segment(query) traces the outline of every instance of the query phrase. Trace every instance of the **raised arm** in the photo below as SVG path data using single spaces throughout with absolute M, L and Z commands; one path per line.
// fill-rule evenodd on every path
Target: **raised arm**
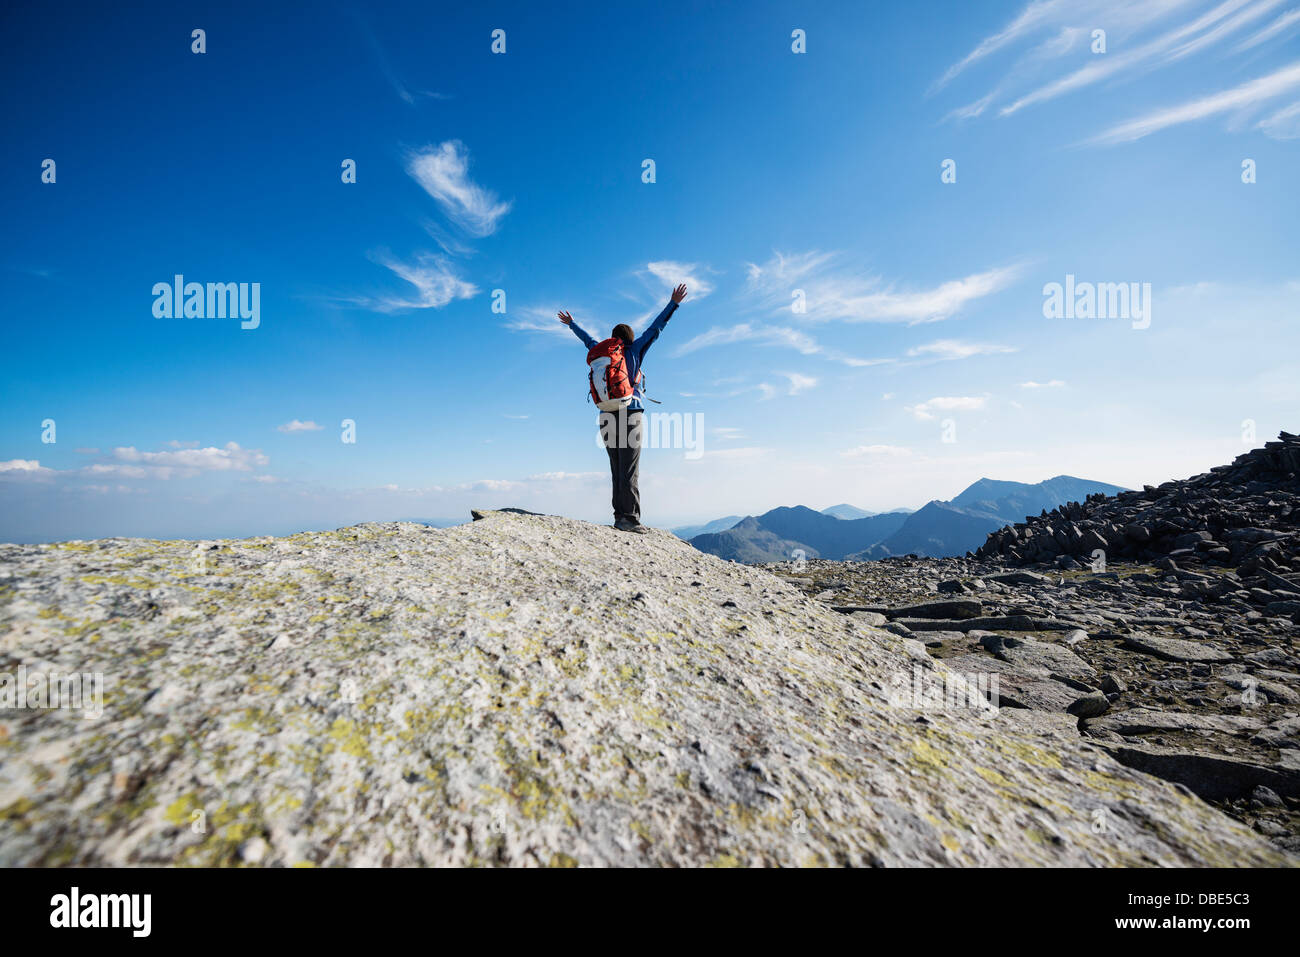
M 668 321 L 680 304 L 686 298 L 687 292 L 685 284 L 680 284 L 673 290 L 669 303 L 650 325 L 634 342 L 633 348 L 639 355 L 643 355 L 650 345 L 656 340 Z
M 558 312 L 558 317 L 561 322 L 569 327 L 589 350 L 598 344 L 596 340 L 578 325 L 567 311 Z

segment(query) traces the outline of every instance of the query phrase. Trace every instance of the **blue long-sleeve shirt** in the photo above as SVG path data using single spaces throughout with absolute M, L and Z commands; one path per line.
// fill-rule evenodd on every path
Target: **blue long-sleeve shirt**
M 635 339 L 630 348 L 625 350 L 625 359 L 630 380 L 634 383 L 634 393 L 627 411 L 643 411 L 642 399 L 644 398 L 643 384 L 639 376 L 640 368 L 645 353 L 657 338 L 679 305 L 671 300 L 668 304 L 647 328 Z M 572 330 L 589 350 L 598 344 L 597 340 L 579 326 L 576 321 L 569 324 Z

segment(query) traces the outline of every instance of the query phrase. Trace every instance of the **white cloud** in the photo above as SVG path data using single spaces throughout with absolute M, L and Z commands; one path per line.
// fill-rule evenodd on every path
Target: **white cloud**
M 88 466 L 84 471 L 94 474 L 115 474 L 136 478 L 150 477 L 167 479 L 175 475 L 188 477 L 203 472 L 251 471 L 255 467 L 269 464 L 269 458 L 259 450 L 241 448 L 236 442 L 230 442 L 221 448 L 212 447 L 171 451 L 143 452 L 131 446 L 113 448 L 114 463 L 105 463 Z
M 683 282 L 687 285 L 690 299 L 700 300 L 710 294 L 715 287 L 711 280 L 706 279 L 704 275 L 709 268 L 700 264 L 671 261 L 657 261 L 646 264 L 645 271 L 670 289 Z
M 969 358 L 973 356 L 1012 353 L 1017 351 L 1014 347 L 992 344 L 973 343 L 952 339 L 946 339 L 933 342 L 907 350 L 907 355 L 911 357 L 931 357 L 942 360 L 953 360 Z
M 682 356 L 704 348 L 746 341 L 755 341 L 762 344 L 787 346 L 808 356 L 822 351 L 820 345 L 810 336 L 800 331 L 784 327 L 756 325 L 749 323 L 741 323 L 730 327 L 714 327 L 686 341 L 675 349 L 673 356 Z
M 1258 127 L 1266 136 L 1278 140 L 1290 140 L 1300 138 L 1300 100 L 1259 121 Z
M 919 420 L 933 420 L 936 412 L 971 411 L 983 410 L 986 406 L 988 396 L 967 396 L 963 397 L 935 397 L 911 407 L 904 408 Z
M 793 396 L 813 388 L 818 384 L 819 379 L 798 373 L 786 372 L 779 373 L 788 380 L 789 386 L 787 394 Z
M 303 421 L 295 419 L 276 427 L 277 431 L 284 433 L 291 433 L 307 431 L 318 431 L 324 427 L 311 420 Z
M 701 458 L 744 459 L 761 457 L 769 453 L 771 449 L 759 447 L 739 447 L 730 449 L 714 450 L 706 450 Z M 692 461 L 701 461 L 697 459 Z
M 507 328 L 519 331 L 544 333 L 561 338 L 578 341 L 572 331 L 558 319 L 558 309 L 551 307 L 539 307 L 532 306 L 510 311 L 505 322 Z M 570 310 L 575 313 L 575 323 L 591 331 L 590 323 L 582 319 L 581 310 Z
M 1025 389 L 1056 388 L 1064 387 L 1067 384 L 1062 380 L 1054 379 L 1046 382 L 1027 381 L 1020 384 L 1020 388 Z
M 165 444 L 169 447 L 175 449 L 188 449 L 197 448 L 201 443 L 197 441 L 188 441 L 170 440 Z
M 941 283 L 928 289 L 899 290 L 877 278 L 862 276 L 857 270 L 842 264 L 837 254 L 811 251 L 797 254 L 777 253 L 764 265 L 747 264 L 748 279 L 746 294 L 754 305 L 773 314 L 795 315 L 800 319 L 817 322 L 839 320 L 851 322 L 925 322 L 949 318 L 969 303 L 1009 287 L 1022 271 L 1019 265 L 996 268 Z M 802 290 L 805 312 L 793 314 L 792 305 L 797 290 Z
M 743 433 L 739 428 L 731 427 L 716 427 L 711 430 L 713 435 L 725 441 L 735 441 L 744 437 Z
M 1249 0 L 1227 0 L 1191 23 L 1173 29 L 1146 43 L 1123 52 L 1109 52 L 1104 56 L 1096 56 L 1085 66 L 1059 79 L 1028 93 L 1000 111 L 1000 115 L 1005 116 L 1031 105 L 1043 102 L 1110 78 L 1129 69 L 1136 68 L 1167 52 L 1179 42 L 1203 30 L 1245 4 Z
M 1033 0 L 1013 21 L 997 33 L 983 40 L 959 62 L 950 67 L 935 85 L 934 89 L 942 88 L 967 67 L 1036 30 L 1049 21 L 1050 17 L 1062 7 L 1062 0 Z
M 479 237 L 490 235 L 497 229 L 499 222 L 510 210 L 511 203 L 499 201 L 495 194 L 473 182 L 468 175 L 469 158 L 465 147 L 458 141 L 452 140 L 410 155 L 407 162 L 407 171 L 439 204 L 445 214 L 468 232 Z
M 682 343 L 672 352 L 675 358 L 709 347 L 748 341 L 767 346 L 785 346 L 805 355 L 814 355 L 854 367 L 864 367 L 893 362 L 893 359 L 864 359 L 847 355 L 836 350 L 828 350 L 807 333 L 787 327 L 757 324 L 745 322 L 729 327 L 714 327 Z
M 993 91 L 983 97 L 964 106 L 953 109 L 944 117 L 944 121 L 955 120 L 963 120 L 977 118 L 985 112 L 997 94 L 997 91 Z
M 934 88 L 942 87 L 969 65 L 1036 35 L 1042 37 L 1033 47 L 1020 46 L 1021 54 L 1007 67 L 990 94 L 949 112 L 944 120 L 961 120 L 981 116 L 1006 92 L 1011 101 L 996 112 L 1003 117 L 1101 83 L 1162 68 L 1197 54 L 1222 49 L 1232 38 L 1269 17 L 1288 0 L 1221 0 L 1206 9 L 1203 0 L 1075 0 L 1059 3 L 1034 0 L 1005 28 L 983 40 L 962 60 L 949 69 Z M 1300 23 L 1300 10 L 1290 10 L 1226 52 L 1237 55 L 1285 32 Z M 1057 63 L 1076 63 L 1080 45 L 1089 43 L 1094 29 L 1106 30 L 1108 49 L 1105 54 L 1084 54 L 1084 64 L 1055 77 L 1042 75 Z M 1143 32 L 1174 14 L 1182 14 L 1181 20 L 1159 28 L 1160 32 L 1143 36 Z
M 1169 127 L 1206 118 L 1224 112 L 1252 107 L 1300 86 L 1300 61 L 1274 72 L 1231 89 L 1190 101 L 1176 107 L 1156 111 L 1115 126 L 1094 138 L 1091 142 L 1107 144 L 1133 141 Z
M 577 472 L 554 471 L 534 474 L 527 477 L 527 481 L 534 482 L 549 482 L 590 481 L 594 479 L 608 479 L 608 473 L 596 471 Z
M 384 313 L 411 309 L 440 308 L 457 299 L 469 299 L 478 293 L 477 287 L 459 277 L 447 259 L 431 253 L 420 253 L 413 264 L 404 263 L 385 254 L 376 254 L 372 258 L 415 287 L 417 294 L 414 298 L 393 296 L 350 300 L 356 304 Z
M 39 460 L 12 459 L 14 460 L 0 461 L 0 472 L 28 473 L 33 474 L 48 473 L 53 470 L 40 466 Z
M 1284 0 L 1259 0 L 1236 15 L 1224 21 L 1213 29 L 1171 51 L 1166 59 L 1172 61 L 1216 44 L 1227 35 L 1258 19 L 1282 3 Z M 1229 3 L 1224 3 L 1222 7 L 1228 7 Z
M 910 456 L 913 454 L 911 449 L 904 447 L 880 444 L 860 446 L 846 450 L 840 454 L 846 457 L 880 457 L 897 458 Z
M 1254 47 L 1271 39 L 1292 27 L 1300 23 L 1300 7 L 1288 11 L 1277 18 L 1270 24 L 1262 30 L 1238 44 L 1232 52 L 1240 52 Z

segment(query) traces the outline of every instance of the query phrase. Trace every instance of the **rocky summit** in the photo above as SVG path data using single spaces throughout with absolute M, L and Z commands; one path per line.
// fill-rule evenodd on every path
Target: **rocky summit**
M 664 531 L 635 536 L 563 518 L 488 511 L 472 524 L 446 529 L 383 523 L 284 538 L 196 543 L 120 539 L 0 548 L 0 672 L 103 674 L 102 710 L 26 706 L 0 711 L 0 864 L 400 865 L 1276 865 L 1292 861 L 1280 847 L 1181 786 L 1131 766 L 1104 738 L 1081 735 L 1074 712 L 1029 706 L 1051 681 L 1080 698 L 1104 693 L 1103 662 L 1089 665 L 1060 628 L 1029 640 L 985 623 L 985 618 L 1047 618 L 1047 599 L 1012 602 L 1016 579 L 964 586 L 955 600 L 918 596 L 895 614 L 838 610 L 771 572 L 707 556 Z M 1270 714 L 1204 724 L 1207 734 L 1286 734 Z M 981 643 L 983 673 L 928 653 L 922 642 Z M 1132 715 L 1107 734 L 1197 734 L 1196 726 L 1167 730 L 1158 716 Z M 1025 707 L 990 707 L 981 678 L 1004 673 Z M 953 615 L 960 632 L 912 628 L 929 614 Z M 1158 668 L 1201 668 L 1152 657 Z M 971 599 L 997 587 L 998 603 Z

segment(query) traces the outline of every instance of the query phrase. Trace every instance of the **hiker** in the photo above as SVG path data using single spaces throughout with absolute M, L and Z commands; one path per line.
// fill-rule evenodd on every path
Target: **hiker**
M 609 339 L 599 343 L 575 322 L 569 312 L 559 312 L 558 319 L 573 331 L 588 349 L 591 397 L 601 411 L 599 422 L 602 442 L 607 450 L 612 478 L 612 503 L 616 529 L 644 534 L 648 529 L 640 523 L 640 503 L 638 485 L 639 459 L 641 450 L 644 386 L 641 366 L 645 353 L 688 293 L 685 284 L 680 284 L 672 292 L 670 302 L 638 338 L 626 323 L 615 326 Z

